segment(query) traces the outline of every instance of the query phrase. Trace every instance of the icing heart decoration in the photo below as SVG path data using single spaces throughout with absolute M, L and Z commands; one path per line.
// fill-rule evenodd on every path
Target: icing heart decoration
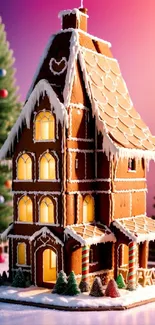
M 63 58 L 59 61 L 58 61 L 54 58 L 51 59 L 49 63 L 49 65 L 51 72 L 55 75 L 59 75 L 61 74 L 66 70 L 68 63 L 65 57 L 61 57 Z

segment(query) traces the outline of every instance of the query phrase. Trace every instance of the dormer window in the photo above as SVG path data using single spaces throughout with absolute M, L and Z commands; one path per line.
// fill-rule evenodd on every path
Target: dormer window
M 51 112 L 49 111 L 43 111 L 38 114 L 37 115 L 35 121 L 35 135 L 34 137 L 36 141 L 40 141 L 55 140 L 55 118 Z
M 136 165 L 135 158 L 129 158 L 128 161 L 128 171 L 135 171 L 136 169 Z

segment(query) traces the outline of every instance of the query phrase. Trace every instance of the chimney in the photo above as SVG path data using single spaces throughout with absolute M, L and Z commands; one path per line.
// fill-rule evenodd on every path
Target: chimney
M 87 32 L 87 21 L 88 17 L 87 12 L 88 10 L 85 8 L 78 8 L 80 9 L 66 10 L 59 13 L 59 16 L 62 20 L 62 29 L 70 29 L 68 28 L 80 29 L 86 32 Z

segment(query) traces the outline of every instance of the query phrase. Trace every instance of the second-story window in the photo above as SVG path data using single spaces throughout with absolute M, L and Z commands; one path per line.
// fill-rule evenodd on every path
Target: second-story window
M 86 195 L 88 196 L 85 196 L 83 203 L 83 223 L 92 222 L 94 221 L 94 217 L 95 211 L 94 206 L 95 208 L 94 203 L 94 198 L 90 195 Z
M 39 208 L 40 212 L 40 222 L 43 223 L 54 223 L 54 204 L 52 199 L 48 197 L 45 197 L 41 200 Z
M 18 159 L 17 164 L 17 179 L 20 180 L 31 180 L 32 178 L 32 160 L 30 156 L 27 154 L 26 153 L 22 154 Z
M 33 218 L 33 207 L 31 198 L 27 196 L 23 196 L 19 201 L 18 206 L 18 220 L 22 222 L 32 222 Z
M 35 121 L 35 140 L 38 141 L 54 140 L 55 138 L 55 118 L 53 114 L 51 112 L 47 111 L 43 111 L 38 114 L 37 115 Z
M 52 180 L 56 179 L 56 158 L 49 153 L 47 152 L 45 153 L 44 153 L 40 160 L 40 180 Z
M 128 171 L 135 171 L 136 169 L 136 165 L 135 158 L 129 158 L 128 161 Z

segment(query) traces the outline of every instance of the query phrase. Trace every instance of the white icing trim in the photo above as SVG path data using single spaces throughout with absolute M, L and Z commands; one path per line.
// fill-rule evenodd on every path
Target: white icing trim
M 71 195 L 74 194 L 83 194 L 81 195 L 88 194 L 93 194 L 91 193 L 99 194 L 103 194 L 101 193 L 106 194 L 111 194 L 111 191 L 109 190 L 106 191 L 102 190 L 101 191 L 97 190 L 91 190 L 93 191 L 87 190 L 89 191 L 70 191 L 66 193 Z
M 31 241 L 32 241 L 36 239 L 36 237 L 41 235 L 42 237 L 46 237 L 47 234 L 50 234 L 53 239 L 54 239 L 56 243 L 61 245 L 64 246 L 63 242 L 57 237 L 45 226 L 44 227 L 40 229 L 41 230 L 35 232 L 30 238 L 29 236 L 30 240 Z
M 118 181 L 119 182 L 126 181 L 124 182 L 128 181 L 126 182 L 130 181 L 134 181 L 135 182 L 136 181 L 141 182 L 142 181 L 146 181 L 146 178 L 114 178 L 114 181 Z
M 68 153 L 69 152 L 73 152 L 86 153 L 94 153 L 94 150 L 84 149 L 80 149 L 76 148 L 78 149 L 71 148 L 67 148 Z
M 0 238 L 3 242 L 4 241 L 7 239 L 9 233 L 13 228 L 13 223 L 11 223 L 5 231 L 0 234 Z
M 37 195 L 41 194 L 48 195 L 46 194 L 55 195 L 53 194 L 58 195 L 62 194 L 61 193 L 60 191 L 54 191 L 56 192 L 52 191 L 36 191 L 38 192 L 34 191 L 12 191 L 13 194 L 25 194 L 25 195 L 29 194 L 33 194 Z
M 50 62 L 49 63 L 49 67 L 51 71 L 54 75 L 59 75 L 63 74 L 63 72 L 67 69 L 68 63 L 67 59 L 65 58 L 67 57 L 62 57 L 60 61 L 56 61 L 56 60 L 55 58 L 51 58 Z M 64 66 L 62 70 L 58 72 L 58 71 L 53 70 L 52 63 L 53 65 L 53 62 L 59 66 L 62 62 L 64 62 Z
M 99 243 L 112 242 L 116 242 L 116 238 L 112 232 L 109 234 L 104 233 L 103 235 L 99 236 L 94 236 L 90 238 L 84 239 L 78 234 L 73 230 L 71 226 L 67 226 L 65 229 L 64 233 L 67 235 L 69 235 L 73 238 L 79 242 L 80 242 L 81 246 L 90 245 Z M 108 230 L 109 232 L 109 227 L 108 229 L 105 225 L 105 231 Z M 78 228 L 79 226 L 79 224 L 76 225 Z M 75 224 L 74 226 L 75 228 Z
M 30 129 L 30 125 L 31 115 L 34 110 L 36 103 L 39 104 L 40 96 L 45 96 L 46 93 L 48 97 L 51 107 L 51 108 L 54 112 L 58 121 L 60 121 L 61 125 L 65 124 L 66 127 L 68 127 L 68 119 L 67 112 L 63 104 L 60 102 L 53 89 L 50 85 L 47 80 L 42 79 L 38 82 L 22 110 L 20 115 L 12 129 L 7 139 L 2 147 L 0 151 L 0 159 L 5 158 L 6 154 L 7 155 L 8 151 L 12 151 L 13 149 L 14 140 L 17 135 L 18 138 L 18 133 L 19 131 L 22 127 L 23 123 L 26 123 L 26 127 Z
M 23 266 L 27 266 L 26 262 L 27 264 L 27 246 L 25 242 L 18 242 L 17 247 L 16 245 L 16 249 L 17 253 L 16 252 L 17 256 L 17 261 L 16 265 L 22 267 Z M 25 264 L 21 264 L 19 263 L 18 248 L 20 244 L 24 244 L 24 248 L 25 260 Z
M 66 139 L 70 141 L 83 142 L 94 142 L 94 140 L 92 137 L 91 139 L 85 138 L 78 138 L 69 136 L 69 137 Z M 103 150 L 102 151 L 103 153 Z
M 79 180 L 73 179 L 67 179 L 67 182 L 72 183 L 88 183 L 91 182 L 89 183 L 96 182 L 109 182 L 112 180 L 110 179 L 97 179 L 93 178 L 95 179 L 83 179 Z

